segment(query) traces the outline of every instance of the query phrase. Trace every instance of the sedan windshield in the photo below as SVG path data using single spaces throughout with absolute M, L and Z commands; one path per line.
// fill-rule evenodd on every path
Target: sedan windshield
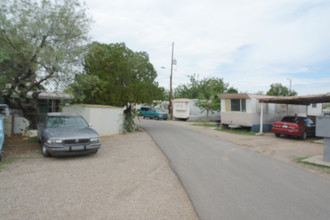
M 66 127 L 87 127 L 88 125 L 86 121 L 81 117 L 66 117 L 62 116 L 64 117 L 49 117 L 47 121 L 46 127 L 49 128 Z

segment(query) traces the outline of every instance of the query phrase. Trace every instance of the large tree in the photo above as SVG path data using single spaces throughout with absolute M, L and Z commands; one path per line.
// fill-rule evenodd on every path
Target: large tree
M 89 45 L 89 49 L 85 59 L 84 73 L 76 76 L 75 82 L 71 85 L 71 89 L 77 102 L 96 104 L 101 104 L 117 106 L 126 106 L 124 129 L 130 132 L 133 128 L 134 122 L 133 123 L 134 113 L 132 116 L 131 103 L 152 103 L 153 100 L 164 100 L 165 90 L 159 86 L 155 80 L 157 74 L 152 64 L 150 63 L 148 54 L 145 52 L 135 52 L 128 48 L 124 43 L 104 44 L 95 42 Z
M 60 86 L 71 80 L 78 69 L 82 59 L 85 46 L 88 39 L 88 33 L 90 24 L 90 20 L 86 14 L 86 10 L 79 0 L 60 0 L 56 1 L 48 0 L 7 0 L 1 2 L 0 15 L 0 96 L 3 96 L 11 106 L 22 109 L 24 114 L 31 119 L 33 125 L 35 125 L 38 115 L 37 101 L 39 93 L 48 85 L 55 87 Z M 32 93 L 32 99 L 28 97 L 28 92 Z
M 291 90 L 287 87 L 284 86 L 280 83 L 274 83 L 270 85 L 270 88 L 268 92 L 267 90 L 267 95 L 274 96 L 296 96 L 297 94 L 297 92 L 293 90 Z
M 104 104 L 118 106 L 124 106 L 128 107 L 132 103 L 152 103 L 153 99 L 164 99 L 164 89 L 159 87 L 157 82 L 155 82 L 157 74 L 152 64 L 150 63 L 148 55 L 146 52 L 135 52 L 128 48 L 124 43 L 104 44 L 96 42 L 89 45 L 89 50 L 85 58 L 85 65 L 84 69 L 85 73 L 76 77 L 76 81 L 71 86 L 72 90 L 77 101 L 80 102 L 98 104 Z

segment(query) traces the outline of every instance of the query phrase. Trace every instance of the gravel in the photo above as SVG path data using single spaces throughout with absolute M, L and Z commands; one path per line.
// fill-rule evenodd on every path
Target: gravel
M 102 146 L 97 154 L 77 157 L 43 158 L 39 151 L 30 152 L 27 157 L 17 159 L 13 162 L 4 166 L 0 170 L 0 219 L 127 219 L 198 219 L 187 195 L 178 179 L 171 169 L 167 160 L 146 132 L 137 132 L 129 134 L 102 137 Z

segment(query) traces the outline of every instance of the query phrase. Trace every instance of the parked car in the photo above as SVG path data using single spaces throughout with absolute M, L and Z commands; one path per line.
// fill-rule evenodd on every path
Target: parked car
M 79 155 L 96 153 L 101 146 L 99 134 L 95 130 L 91 128 L 82 116 L 76 114 L 60 113 L 47 113 L 45 118 L 38 125 L 38 139 L 41 144 L 42 151 L 42 155 L 46 157 L 53 156 Z
M 148 118 L 152 119 L 156 119 L 157 120 L 162 119 L 167 120 L 168 116 L 169 115 L 160 108 L 156 108 L 148 106 L 142 106 L 140 109 L 140 115 L 144 118 L 148 117 Z
M 315 136 L 315 125 L 313 121 L 310 118 L 306 117 L 290 116 L 286 116 L 280 121 L 273 124 L 272 132 L 275 133 L 276 137 L 280 137 L 281 134 L 300 137 L 300 138 L 304 140 L 309 136 Z

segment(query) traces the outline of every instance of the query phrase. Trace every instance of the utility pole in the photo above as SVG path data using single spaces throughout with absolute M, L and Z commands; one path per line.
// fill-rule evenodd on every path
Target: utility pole
M 288 79 L 290 82 L 290 94 L 291 96 L 292 86 L 292 81 L 289 77 Z
M 172 43 L 172 49 L 171 62 L 171 66 L 170 81 L 170 86 L 169 101 L 169 105 L 168 107 L 170 118 L 173 119 L 173 112 L 172 97 L 172 81 L 173 67 L 173 63 L 174 47 L 174 43 Z

